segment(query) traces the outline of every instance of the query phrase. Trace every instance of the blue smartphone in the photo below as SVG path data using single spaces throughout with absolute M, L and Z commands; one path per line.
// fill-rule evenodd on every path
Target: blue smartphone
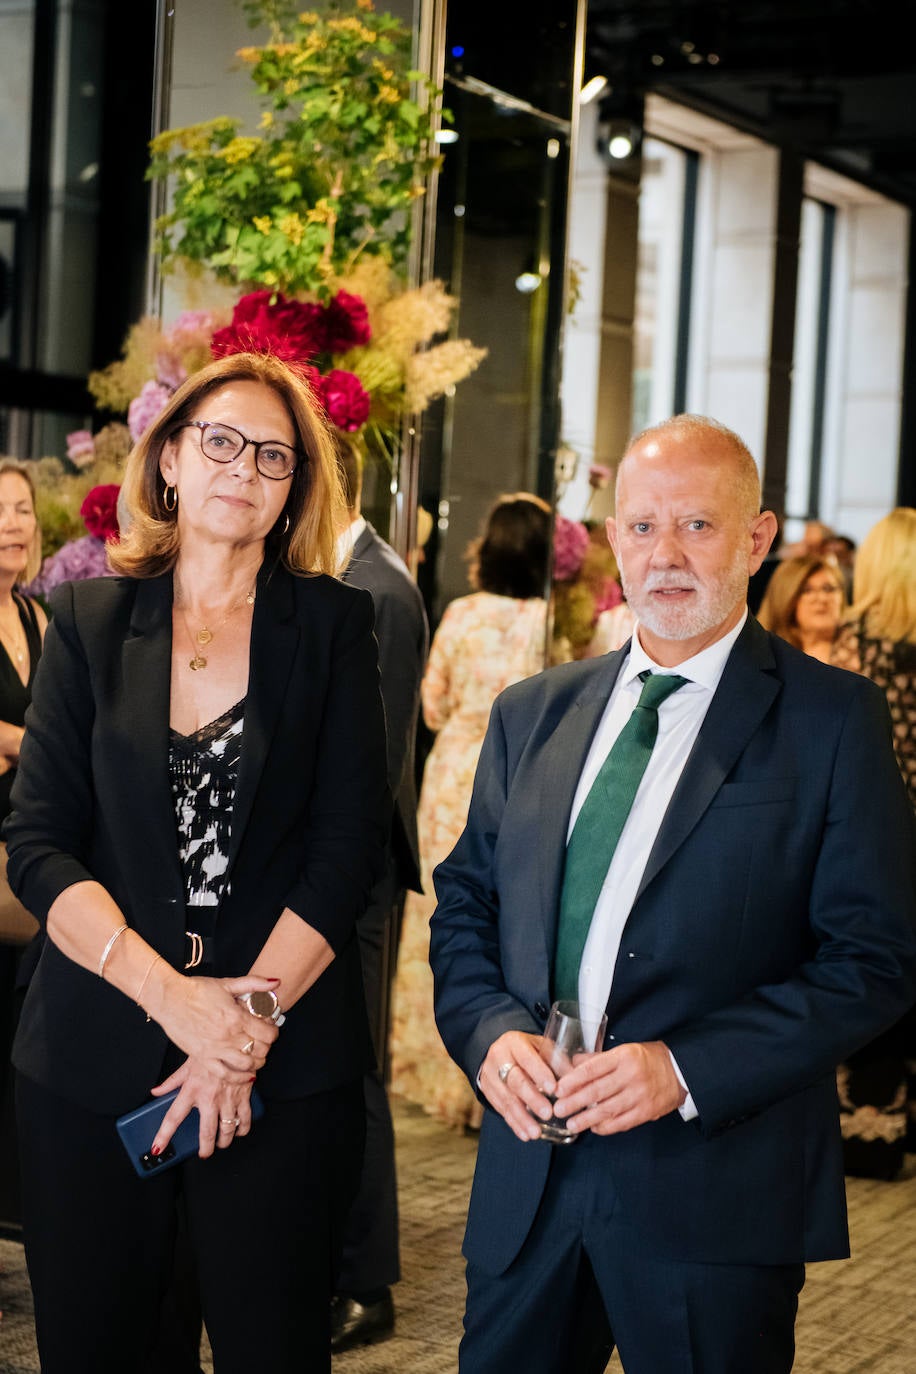
M 150 1154 L 150 1147 L 165 1115 L 178 1095 L 177 1089 L 161 1097 L 151 1099 L 141 1106 L 117 1118 L 116 1127 L 133 1166 L 139 1177 L 150 1177 L 197 1154 L 199 1147 L 199 1113 L 194 1107 L 177 1128 L 166 1148 L 157 1157 Z M 264 1103 L 254 1086 L 250 1098 L 252 1121 L 259 1119 L 264 1114 Z

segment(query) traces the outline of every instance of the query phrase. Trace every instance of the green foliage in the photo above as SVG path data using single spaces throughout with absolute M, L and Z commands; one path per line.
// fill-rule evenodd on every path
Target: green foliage
M 222 117 L 182 129 L 166 131 L 152 141 L 149 178 L 171 181 L 172 208 L 157 221 L 157 246 L 164 268 L 192 265 L 213 270 L 219 280 L 244 289 L 259 285 L 288 293 L 323 290 L 332 276 L 346 272 L 364 249 L 385 256 L 397 272 L 404 270 L 409 245 L 410 209 L 438 163 L 433 120 L 439 92 L 423 74 L 410 70 L 411 33 L 391 14 L 375 13 L 369 0 L 299 14 L 286 0 L 241 0 L 251 24 L 267 24 L 272 40 L 263 46 L 242 49 L 237 56 L 248 66 L 262 112 L 257 135 L 244 134 L 241 120 Z

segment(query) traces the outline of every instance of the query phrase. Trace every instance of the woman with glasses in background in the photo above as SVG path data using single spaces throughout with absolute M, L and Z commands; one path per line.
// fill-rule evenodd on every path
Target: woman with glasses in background
M 843 575 L 835 562 L 820 555 L 788 558 L 776 567 L 768 583 L 757 617 L 763 626 L 822 662 L 830 663 L 834 643 L 846 605 L 845 585 Z
M 335 516 L 341 499 L 334 450 L 307 387 L 293 370 L 268 357 L 241 354 L 212 363 L 183 383 L 134 449 L 124 479 L 129 528 L 110 556 L 120 577 L 65 584 L 56 593 L 6 830 L 11 886 L 45 926 L 46 940 L 24 1004 L 14 1049 L 23 1174 L 24 1233 L 43 1374 L 131 1374 L 142 1369 L 156 1334 L 162 1290 L 169 1286 L 178 1198 L 185 1210 L 216 1374 L 245 1374 L 266 1358 L 274 1374 L 330 1370 L 330 1309 L 343 1221 L 359 1180 L 364 1129 L 363 1080 L 372 1054 L 354 928 L 381 865 L 388 820 L 385 734 L 370 595 L 335 579 Z M 174 1089 L 178 1096 L 147 1146 L 148 1175 L 138 1177 L 115 1128 L 116 1117 Z M 197 1156 L 158 1173 L 178 1123 L 196 1110 Z M 255 1083 L 266 1109 L 252 1121 Z

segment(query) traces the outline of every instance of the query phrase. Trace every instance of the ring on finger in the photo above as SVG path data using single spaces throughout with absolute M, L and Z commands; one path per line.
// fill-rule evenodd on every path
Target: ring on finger
M 250 1039 L 242 1048 L 243 1052 L 247 1054 L 251 1054 L 254 1048 L 255 1043 L 254 1039 Z
M 240 1123 L 240 1119 L 236 1118 L 228 1119 L 220 1118 L 220 1126 L 227 1128 L 236 1128 Z
M 498 1076 L 501 1083 L 506 1084 L 511 1071 L 515 1066 L 514 1061 L 510 1061 L 499 1066 L 498 1071 Z

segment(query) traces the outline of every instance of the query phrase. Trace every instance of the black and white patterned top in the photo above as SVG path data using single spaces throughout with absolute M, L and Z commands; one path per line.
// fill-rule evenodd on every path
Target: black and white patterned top
M 224 890 L 230 843 L 232 815 L 241 753 L 245 698 L 219 717 L 188 736 L 170 729 L 169 766 L 187 905 L 214 908 L 218 906 Z

